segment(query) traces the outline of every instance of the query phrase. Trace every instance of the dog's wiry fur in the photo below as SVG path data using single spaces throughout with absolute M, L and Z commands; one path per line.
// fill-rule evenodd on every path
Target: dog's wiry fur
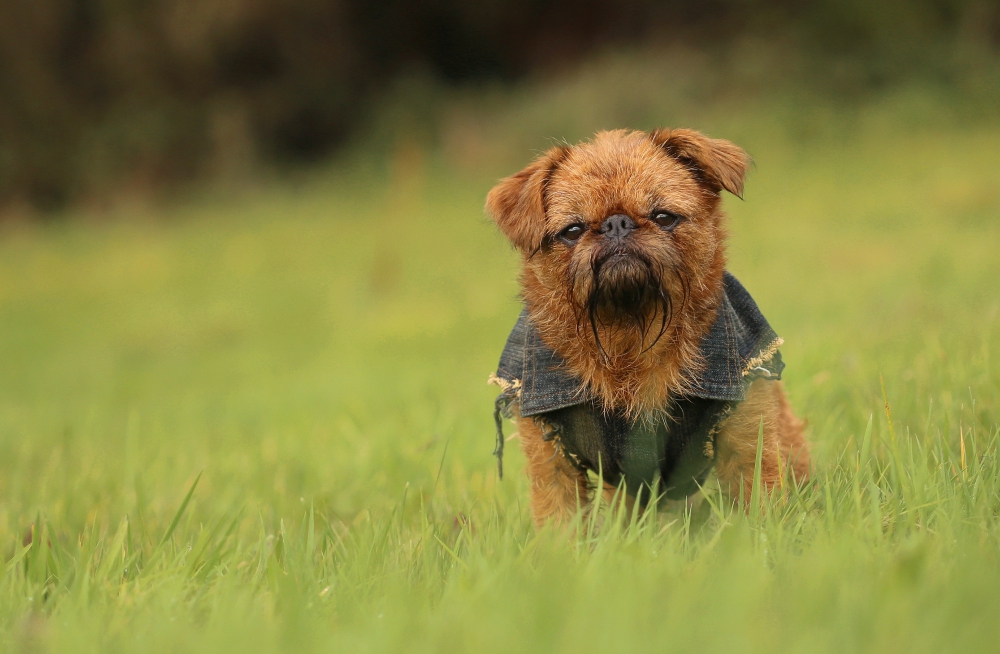
M 615 131 L 598 133 L 589 143 L 550 149 L 522 171 L 501 181 L 489 194 L 486 209 L 522 256 L 521 289 L 526 308 L 543 341 L 558 354 L 607 409 L 635 417 L 664 408 L 669 398 L 692 390 L 695 376 L 703 366 L 698 346 L 715 319 L 725 265 L 725 230 L 720 191 L 741 195 L 749 158 L 737 145 L 683 129 L 643 132 Z M 764 483 L 771 486 L 786 468 L 800 481 L 808 474 L 808 454 L 801 423 L 790 410 L 779 382 L 754 382 L 746 399 L 723 425 L 718 436 L 717 471 L 720 481 L 737 495 L 753 474 L 759 423 L 765 424 Z M 531 419 L 519 419 L 519 433 L 528 461 L 534 515 L 537 521 L 563 516 L 590 497 L 585 476 L 558 454 Z M 630 217 L 635 225 L 627 238 L 611 241 L 600 233 L 601 222 L 616 213 Z M 665 210 L 680 217 L 677 226 L 667 228 L 651 220 L 653 210 Z M 585 230 L 577 241 L 567 242 L 558 235 L 575 223 Z

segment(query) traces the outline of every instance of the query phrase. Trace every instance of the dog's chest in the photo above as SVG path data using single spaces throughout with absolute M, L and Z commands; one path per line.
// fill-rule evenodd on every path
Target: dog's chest
M 703 483 L 714 461 L 714 436 L 719 427 L 736 403 L 695 397 L 674 400 L 668 409 L 657 414 L 630 420 L 619 414 L 607 413 L 591 401 L 545 413 L 535 418 L 546 439 L 556 441 L 566 457 L 581 470 L 592 471 L 600 475 L 605 483 L 617 486 L 623 482 L 629 495 L 639 497 L 642 504 L 646 503 L 654 490 L 669 499 L 679 499 L 698 491 L 699 484 Z

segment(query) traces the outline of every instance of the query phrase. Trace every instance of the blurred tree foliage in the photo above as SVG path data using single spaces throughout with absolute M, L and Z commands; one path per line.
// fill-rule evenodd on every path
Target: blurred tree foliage
M 229 173 L 264 162 L 304 162 L 328 154 L 360 123 L 391 78 L 416 67 L 452 84 L 513 79 L 531 72 L 566 65 L 598 47 L 658 42 L 718 48 L 746 36 L 787 41 L 807 56 L 840 60 L 851 85 L 876 85 L 912 71 L 944 71 L 947 53 L 969 44 L 992 52 L 1000 39 L 1000 5 L 994 0 L 820 0 L 809 4 L 785 0 L 662 0 L 423 0 L 0 0 L 0 204 L 21 203 L 45 209 L 119 189 L 142 191 L 214 173 Z

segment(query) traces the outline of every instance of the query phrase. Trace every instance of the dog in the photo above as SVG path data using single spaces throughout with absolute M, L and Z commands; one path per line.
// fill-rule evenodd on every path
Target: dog
M 783 342 L 770 327 L 747 291 L 726 269 L 726 230 L 721 191 L 741 197 L 750 158 L 738 145 L 687 129 L 661 129 L 650 132 L 620 130 L 600 132 L 588 142 L 551 148 L 518 173 L 501 180 L 488 194 L 485 210 L 521 256 L 520 288 L 524 306 L 490 382 L 502 388 L 495 407 L 498 467 L 502 479 L 503 418 L 515 420 L 530 482 L 532 514 L 536 524 L 565 520 L 590 501 L 599 485 L 608 498 L 623 484 L 630 502 L 684 498 L 697 492 L 712 470 L 729 497 L 749 503 L 759 448 L 761 483 L 767 490 L 786 479 L 800 484 L 809 478 L 809 450 L 802 421 L 794 415 L 779 380 L 784 366 L 779 350 Z

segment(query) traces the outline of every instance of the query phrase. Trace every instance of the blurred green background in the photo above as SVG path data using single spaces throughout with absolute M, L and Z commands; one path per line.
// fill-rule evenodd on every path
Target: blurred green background
M 223 2 L 130 3 L 9 0 L 0 6 L 0 560 L 0 651 L 556 651 L 601 650 L 992 651 L 1000 582 L 1000 374 L 994 353 L 1000 345 L 1000 6 L 989 2 L 830 3 L 419 3 Z M 493 460 L 492 389 L 485 384 L 519 310 L 516 256 L 481 211 L 487 189 L 556 141 L 586 139 L 598 128 L 687 126 L 743 145 L 755 159 L 743 202 L 729 196 L 730 268 L 746 285 L 785 342 L 786 388 L 814 443 L 815 484 L 771 497 L 763 514 L 726 507 L 712 491 L 693 509 L 676 506 L 625 529 L 609 514 L 603 529 L 535 533 L 528 518 L 523 460 L 511 441 L 501 483 Z

